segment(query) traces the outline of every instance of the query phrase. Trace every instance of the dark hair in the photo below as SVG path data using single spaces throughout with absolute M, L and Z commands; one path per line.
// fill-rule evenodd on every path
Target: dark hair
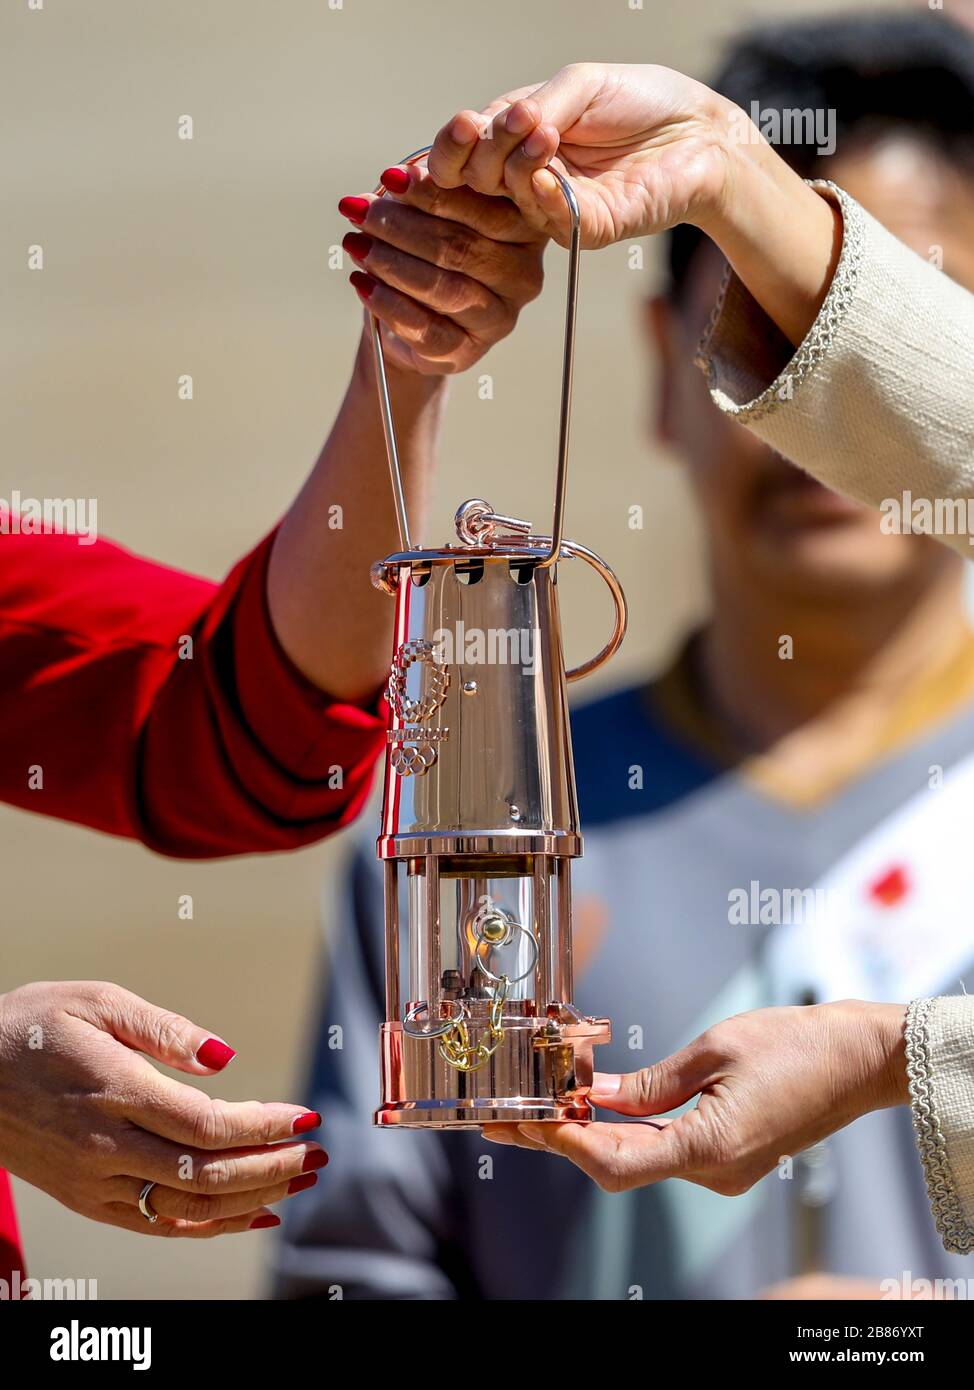
M 788 110 L 834 110 L 836 149 L 900 128 L 925 138 L 949 160 L 974 174 L 974 32 L 941 16 L 893 12 L 873 12 L 831 20 L 811 20 L 767 26 L 748 32 L 732 43 L 711 86 L 749 113 L 755 101 L 763 114 Z M 668 259 L 672 297 L 681 298 L 692 258 L 705 237 L 694 226 L 680 225 L 669 233 Z M 822 171 L 815 144 L 777 144 L 778 153 L 805 178 Z

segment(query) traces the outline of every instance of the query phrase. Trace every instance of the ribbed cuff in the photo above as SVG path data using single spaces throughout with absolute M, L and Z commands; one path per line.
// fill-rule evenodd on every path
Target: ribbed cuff
M 909 1005 L 906 1028 L 907 1069 L 914 1127 L 935 1223 L 947 1251 L 963 1254 L 974 1252 L 974 1226 L 969 1218 L 974 1199 L 972 1160 L 974 1153 L 974 999 L 962 998 L 917 999 Z
M 749 426 L 792 401 L 829 352 L 856 293 L 862 263 L 863 213 L 858 203 L 830 181 L 810 181 L 809 185 L 839 208 L 843 221 L 843 243 L 832 283 L 814 323 L 797 351 L 728 265 L 712 316 L 694 359 L 707 378 L 712 399 L 724 413 Z

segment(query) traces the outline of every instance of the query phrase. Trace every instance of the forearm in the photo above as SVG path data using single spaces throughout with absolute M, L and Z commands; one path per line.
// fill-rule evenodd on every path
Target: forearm
M 365 702 L 377 693 L 389 664 L 393 613 L 388 597 L 374 590 L 369 580 L 370 564 L 400 547 L 370 347 L 363 337 L 342 407 L 314 468 L 278 531 L 268 569 L 268 603 L 275 631 L 288 656 L 306 676 L 335 699 Z M 445 393 L 445 379 L 388 367 L 388 372 L 406 500 L 414 537 L 422 534 Z
M 814 1124 L 816 1111 L 824 1118 L 824 1133 L 830 1133 L 868 1113 L 909 1103 L 905 1038 L 906 1006 L 845 998 L 813 1006 L 808 1017 L 821 1028 L 812 1050 L 820 1070 L 815 1078 L 816 1086 L 808 1090 L 809 1118 Z
M 0 722 L 4 728 L 6 756 L 0 760 L 0 802 L 138 840 L 162 855 L 195 858 L 291 849 L 324 837 L 357 812 L 365 797 L 382 739 L 382 722 L 367 711 L 332 701 L 296 671 L 270 629 L 265 579 L 271 536 L 241 560 L 221 586 L 134 555 L 104 538 L 80 548 L 72 535 L 6 535 L 0 545 Z
M 884 512 L 879 527 L 888 531 L 908 529 L 935 534 L 970 559 L 971 442 L 974 437 L 974 401 L 969 390 L 974 338 L 974 297 L 907 247 L 840 190 L 823 183 L 809 195 L 834 208 L 843 221 L 842 251 L 820 311 L 797 350 L 757 297 L 762 286 L 752 273 L 750 286 L 733 274 L 726 283 L 698 355 L 715 403 L 732 418 L 752 429 L 768 445 L 830 488 Z
M 838 211 L 803 181 L 752 126 L 754 139 L 741 140 L 743 113 L 727 102 L 723 117 L 728 127 L 723 143 L 726 173 L 721 195 L 700 223 L 701 229 L 718 245 L 744 285 L 795 348 L 802 342 L 818 315 L 832 281 L 842 246 L 842 221 Z

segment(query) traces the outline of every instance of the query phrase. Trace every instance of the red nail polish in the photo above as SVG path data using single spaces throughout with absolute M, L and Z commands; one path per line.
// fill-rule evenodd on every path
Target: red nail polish
M 373 247 L 373 238 L 365 233 L 348 232 L 343 239 L 342 246 L 354 259 L 361 261 L 367 257 Z
M 292 1134 L 299 1134 L 307 1132 L 320 1126 L 322 1122 L 321 1115 L 316 1112 L 309 1111 L 295 1119 L 292 1125 Z
M 363 301 L 368 301 L 376 286 L 376 280 L 365 272 L 355 271 L 350 275 L 349 280 Z
M 329 1161 L 329 1155 L 322 1150 L 312 1150 L 305 1157 L 302 1166 L 302 1173 L 314 1172 L 326 1166 Z
M 216 1038 L 209 1038 L 198 1048 L 195 1059 L 204 1067 L 215 1070 L 222 1070 L 236 1055 L 235 1050 Z
M 369 202 L 367 198 L 356 196 L 346 196 L 341 199 L 338 205 L 339 212 L 358 226 L 364 222 L 369 206 Z
M 251 1224 L 249 1228 L 251 1230 L 267 1229 L 279 1226 L 281 1223 L 281 1218 L 274 1214 L 268 1213 L 257 1217 Z
M 408 172 L 404 169 L 396 167 L 391 167 L 381 172 L 380 181 L 386 189 L 394 194 L 402 194 L 408 189 L 410 180 Z
M 316 1184 L 318 1180 L 317 1173 L 311 1172 L 292 1179 L 287 1188 L 288 1195 L 292 1195 L 311 1188 Z

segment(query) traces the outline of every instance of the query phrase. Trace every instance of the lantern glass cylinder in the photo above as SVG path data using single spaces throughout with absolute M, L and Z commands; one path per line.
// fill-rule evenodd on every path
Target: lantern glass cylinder
M 390 1019 L 412 1013 L 421 1021 L 451 1016 L 453 1001 L 489 1001 L 499 995 L 522 1016 L 544 1017 L 549 1007 L 572 999 L 570 861 L 545 855 L 522 855 L 471 862 L 466 856 L 429 856 L 412 858 L 403 864 L 405 871 L 405 951 L 387 952 L 387 992 L 397 1005 Z M 399 898 L 397 861 L 387 861 L 387 871 L 396 880 L 395 897 Z M 404 958 L 405 976 L 400 980 L 400 958 Z

